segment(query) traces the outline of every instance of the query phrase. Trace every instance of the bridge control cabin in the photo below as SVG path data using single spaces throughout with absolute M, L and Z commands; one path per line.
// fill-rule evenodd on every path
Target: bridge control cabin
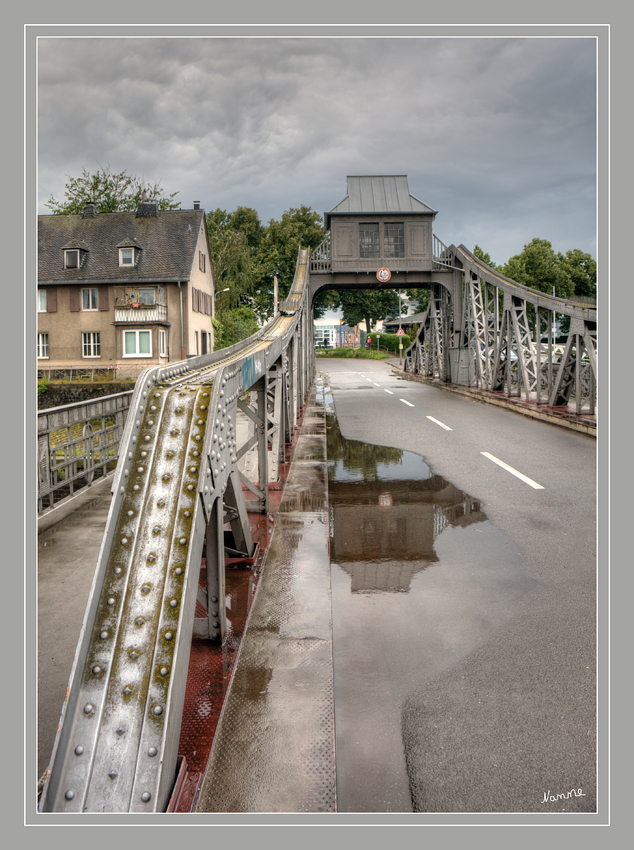
M 312 252 L 311 275 L 327 275 L 329 284 L 334 287 L 352 285 L 376 285 L 376 272 L 385 267 L 391 272 L 391 286 L 430 282 L 432 271 L 443 270 L 437 259 L 445 248 L 433 234 L 432 225 L 437 212 L 409 192 L 407 175 L 391 176 L 347 176 L 347 195 L 324 215 L 324 224 L 330 233 L 319 247 Z M 321 279 L 316 284 L 320 288 L 328 281 Z

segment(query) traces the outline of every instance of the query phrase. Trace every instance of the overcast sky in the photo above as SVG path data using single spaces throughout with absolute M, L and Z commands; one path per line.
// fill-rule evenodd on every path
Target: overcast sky
M 51 195 L 62 201 L 67 177 L 104 166 L 160 182 L 165 194 L 176 192 L 182 208 L 191 208 L 196 199 L 205 210 L 254 207 L 264 224 L 292 207 L 309 206 L 322 214 L 346 196 L 346 175 L 407 174 L 411 193 L 438 211 L 433 231 L 446 244 L 480 245 L 499 264 L 520 251 L 534 236 L 550 240 L 557 252 L 577 248 L 596 256 L 595 184 L 596 116 L 595 40 L 591 38 L 251 38 L 61 38 L 40 38 L 38 99 L 39 213 L 51 212 L 44 205 Z

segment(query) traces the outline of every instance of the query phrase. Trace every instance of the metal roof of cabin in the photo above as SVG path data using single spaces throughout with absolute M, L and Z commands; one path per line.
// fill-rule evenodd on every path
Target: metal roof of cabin
M 65 282 L 104 281 L 108 282 L 190 280 L 200 229 L 204 221 L 204 210 L 170 210 L 151 215 L 138 215 L 134 212 L 99 213 L 92 216 L 74 215 L 44 215 L 38 217 L 38 277 L 40 282 Z M 78 269 L 64 269 L 64 248 L 81 247 L 86 252 Z M 123 246 L 141 248 L 135 266 L 119 266 L 119 248 Z
M 410 194 L 406 175 L 391 176 L 347 176 L 347 196 L 324 215 L 327 227 L 330 215 L 349 214 L 395 213 L 402 214 L 430 214 L 435 216 L 437 212 L 414 196 Z

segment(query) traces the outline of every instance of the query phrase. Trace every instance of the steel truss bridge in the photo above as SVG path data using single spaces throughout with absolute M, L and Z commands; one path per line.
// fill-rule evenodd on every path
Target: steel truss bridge
M 562 299 L 523 286 L 495 271 L 462 246 L 446 248 L 434 259 L 437 269 L 444 266 L 451 277 L 445 282 L 430 282 L 430 301 L 416 339 L 405 353 L 405 369 L 410 372 L 465 386 L 492 391 L 503 391 L 508 397 L 520 397 L 550 406 L 568 405 L 574 398 L 574 412 L 594 415 L 596 408 L 597 378 L 597 312 L 595 304 L 583 303 L 583 299 Z M 565 320 L 569 327 L 565 344 L 559 347 L 554 344 L 556 317 Z
M 258 333 L 235 346 L 175 364 L 147 369 L 136 383 L 121 440 L 113 487 L 113 497 L 54 747 L 39 805 L 40 812 L 165 812 L 174 783 L 191 642 L 194 635 L 222 643 L 226 632 L 224 601 L 225 549 L 248 558 L 255 553 L 247 511 L 268 512 L 268 494 L 304 406 L 315 372 L 312 297 L 325 285 L 351 285 L 319 275 L 328 269 L 320 246 L 311 259 L 308 249 L 299 252 L 293 285 L 277 316 Z M 448 381 L 524 395 L 549 404 L 565 404 L 574 389 L 577 407 L 594 408 L 596 392 L 596 309 L 537 293 L 499 275 L 463 248 L 446 248 L 435 238 L 434 273 L 417 284 L 431 290 L 430 304 L 415 342 L 406 353 L 406 370 Z M 533 310 L 540 330 L 550 327 L 555 313 L 570 317 L 570 332 L 559 363 L 549 341 L 545 352 L 530 339 L 529 312 Z M 238 463 L 248 451 L 258 455 L 258 481 L 239 471 Z M 251 423 L 250 436 L 238 442 L 236 422 L 239 414 Z M 207 591 L 198 587 L 203 545 L 206 551 Z M 197 601 L 207 610 L 204 618 L 194 617 Z

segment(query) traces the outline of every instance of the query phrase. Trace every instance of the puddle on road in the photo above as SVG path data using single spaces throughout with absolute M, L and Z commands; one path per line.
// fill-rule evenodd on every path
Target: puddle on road
M 489 522 L 480 502 L 432 471 L 422 456 L 398 449 L 345 439 L 341 434 L 331 394 L 326 387 L 328 483 L 332 601 L 338 811 L 366 812 L 412 811 L 401 734 L 401 711 L 405 697 L 430 679 L 461 660 L 513 614 L 531 583 L 523 575 L 516 547 Z

